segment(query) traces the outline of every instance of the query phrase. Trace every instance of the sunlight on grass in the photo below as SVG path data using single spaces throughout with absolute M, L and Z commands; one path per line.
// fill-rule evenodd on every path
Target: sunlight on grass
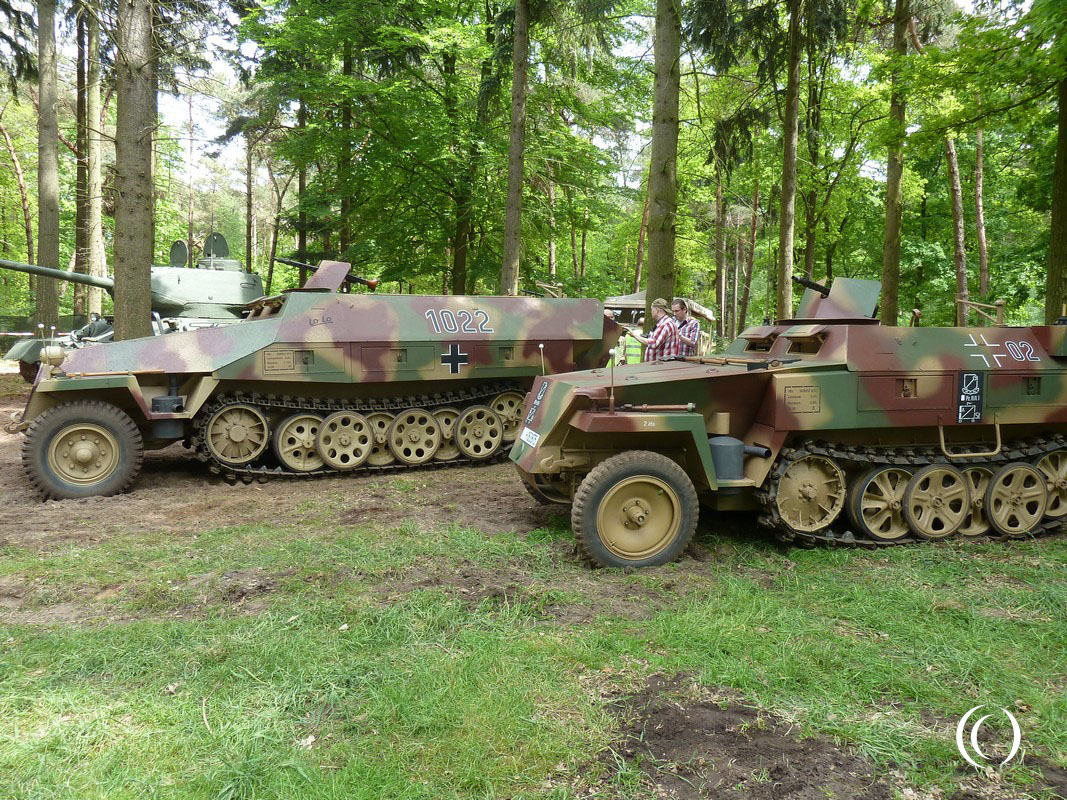
M 462 528 L 242 525 L 175 539 L 137 533 L 43 554 L 7 547 L 0 577 L 23 586 L 26 613 L 64 603 L 121 623 L 0 627 L 0 796 L 22 797 L 536 797 L 570 798 L 572 791 L 554 777 L 604 770 L 617 726 L 600 699 L 601 690 L 635 690 L 650 674 L 688 672 L 706 686 L 736 689 L 747 699 L 797 722 L 800 734 L 827 733 L 922 786 L 950 787 L 960 774 L 950 728 L 963 711 L 981 702 L 1017 710 L 1029 751 L 1055 759 L 1067 752 L 1062 684 L 1067 589 L 1062 579 L 1067 540 L 898 548 L 882 552 L 779 549 L 763 540 L 715 536 L 701 540 L 713 559 L 642 571 L 588 570 L 569 554 L 569 537 L 562 522 L 521 537 Z M 607 778 L 617 797 L 643 797 L 641 771 L 623 762 Z M 646 614 L 612 612 L 626 598 L 649 600 Z M 1024 769 L 1007 776 L 1024 785 Z M 492 575 L 506 576 L 494 592 Z

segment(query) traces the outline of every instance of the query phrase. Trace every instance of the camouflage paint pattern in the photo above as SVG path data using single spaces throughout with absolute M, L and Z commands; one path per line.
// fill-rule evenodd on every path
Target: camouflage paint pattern
M 60 401 L 103 398 L 132 414 L 138 425 L 158 420 L 191 419 L 212 395 L 233 388 L 328 397 L 403 396 L 439 392 L 472 381 L 504 379 L 526 383 L 542 374 L 604 365 L 620 331 L 596 300 L 335 293 L 350 269 L 344 262 L 324 262 L 305 288 L 253 302 L 248 318 L 236 324 L 100 345 L 68 353 L 60 367 L 49 367 L 34 388 L 21 421 L 24 425 Z M 174 378 L 185 401 L 181 412 L 154 413 L 151 398 L 167 394 Z
M 727 435 L 771 450 L 770 458 L 746 457 L 744 479 L 727 485 L 759 487 L 766 478 L 776 455 L 791 441 L 822 431 L 832 441 L 866 445 L 937 444 L 942 430 L 948 443 L 993 443 L 997 423 L 1005 439 L 1040 432 L 1067 432 L 1067 328 L 1046 326 L 979 328 L 901 328 L 880 326 L 875 318 L 878 282 L 838 279 L 827 298 L 809 289 L 802 298 L 796 319 L 747 329 L 719 356 L 689 358 L 538 378 L 527 398 L 523 427 L 510 455 L 523 476 L 539 475 L 575 484 L 599 463 L 624 450 L 649 450 L 664 453 L 683 465 L 699 491 L 720 488 L 709 458 L 708 436 Z M 692 412 L 674 409 L 692 403 Z M 652 405 L 646 412 L 627 408 Z

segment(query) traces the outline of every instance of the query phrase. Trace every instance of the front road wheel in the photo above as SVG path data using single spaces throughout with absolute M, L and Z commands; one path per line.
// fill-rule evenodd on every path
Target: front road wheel
M 53 407 L 36 418 L 27 429 L 22 450 L 23 465 L 32 483 L 43 499 L 66 499 L 119 494 L 129 488 L 140 471 L 143 457 L 142 437 L 136 425 L 126 413 L 109 403 L 98 401 L 75 401 Z
M 647 451 L 630 451 L 608 458 L 586 476 L 576 491 L 572 508 L 572 528 L 582 549 L 591 560 L 600 565 L 614 567 L 663 565 L 675 560 L 688 545 L 695 531 L 699 507 L 695 487 L 680 466 L 665 456 Z

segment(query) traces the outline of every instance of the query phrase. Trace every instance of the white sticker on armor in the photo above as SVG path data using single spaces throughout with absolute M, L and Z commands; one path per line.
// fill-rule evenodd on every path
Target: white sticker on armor
M 535 447 L 538 443 L 541 435 L 527 427 L 524 427 L 520 437 L 522 441 L 532 447 Z

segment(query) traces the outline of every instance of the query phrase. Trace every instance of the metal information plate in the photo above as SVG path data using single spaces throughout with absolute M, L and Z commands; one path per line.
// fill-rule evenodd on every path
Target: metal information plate
M 981 423 L 982 417 L 985 376 L 984 372 L 965 372 L 959 372 L 957 418 L 958 423 Z

